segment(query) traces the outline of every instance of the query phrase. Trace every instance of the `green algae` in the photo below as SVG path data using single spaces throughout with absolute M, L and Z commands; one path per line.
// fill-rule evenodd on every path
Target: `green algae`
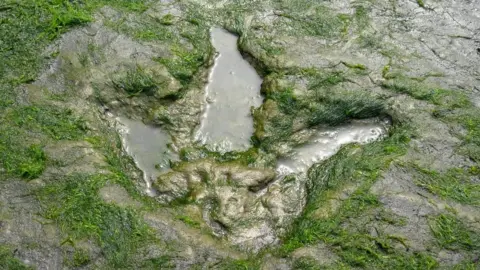
M 180 216 L 175 217 L 179 220 L 183 222 L 187 225 L 193 228 L 195 228 L 199 229 L 201 226 L 201 224 L 197 221 L 188 216 L 182 215 L 178 215 Z
M 4 270 L 27 270 L 32 269 L 32 268 L 25 265 L 20 261 L 14 257 L 14 253 L 9 247 L 2 245 L 0 245 L 0 264 Z
M 222 270 L 231 270 L 229 269 L 236 270 L 253 270 L 260 269 L 260 262 L 256 259 L 250 259 L 248 260 L 242 259 L 240 260 L 226 260 L 221 263 L 217 266 L 217 269 Z
M 319 173 L 315 177 L 316 182 L 310 185 L 309 206 L 321 204 L 325 190 L 341 189 L 345 181 L 365 181 L 366 185 L 341 207 L 339 219 L 316 221 L 307 215 L 301 217 L 293 228 L 302 228 L 300 235 L 290 234 L 285 237 L 285 250 L 290 251 L 297 247 L 318 241 L 323 241 L 333 246 L 346 266 L 372 267 L 406 269 L 429 269 L 436 265 L 435 261 L 425 254 L 406 255 L 392 250 L 391 245 L 396 240 L 387 238 L 370 239 L 365 232 L 356 232 L 348 228 L 344 230 L 337 227 L 347 218 L 356 217 L 354 209 L 366 210 L 380 208 L 378 199 L 368 193 L 367 188 L 387 165 L 405 152 L 411 134 L 406 131 L 396 131 L 391 134 L 396 140 L 376 143 L 371 147 L 346 147 L 339 155 L 319 168 L 327 170 L 326 177 Z M 13 59 L 0 64 L 0 73 L 9 75 L 2 79 L 1 89 L 0 110 L 14 105 L 14 86 L 33 80 L 43 60 L 38 57 L 40 49 L 30 45 L 40 31 L 40 44 L 46 44 L 70 28 L 91 21 L 91 11 L 100 6 L 100 2 L 84 1 L 80 4 L 56 0 L 56 10 L 45 9 L 46 1 L 34 1 L 39 14 L 32 12 L 34 2 L 9 9 L 14 15 L 2 20 L 0 30 L 7 42 L 0 45 L 2 59 Z M 42 144 L 23 145 L 24 139 L 31 139 L 39 134 L 47 140 L 68 139 L 80 140 L 85 132 L 80 121 L 74 118 L 65 118 L 54 112 L 51 121 L 47 120 L 22 107 L 17 114 L 8 119 L 20 119 L 16 128 L 9 131 L 9 140 L 0 146 L 3 160 L 16 159 L 10 153 L 20 153 L 27 161 L 25 178 L 33 178 L 40 175 L 48 161 L 42 153 Z M 479 124 L 475 109 L 466 109 L 465 97 L 449 90 L 419 86 L 413 81 L 405 81 L 385 82 L 384 87 L 431 103 L 439 108 L 432 113 L 437 117 L 451 124 L 459 124 L 467 130 L 467 135 L 458 135 L 465 141 L 459 151 L 476 161 L 480 161 Z M 306 34 L 331 37 L 343 32 L 351 17 L 325 13 L 331 11 L 323 7 L 316 8 L 311 1 L 281 1 L 293 12 L 280 15 L 282 21 L 298 24 Z M 206 36 L 200 36 L 201 45 L 191 51 L 178 44 L 171 45 L 175 58 L 159 59 L 182 84 L 187 85 L 193 81 L 198 70 L 206 64 L 204 56 L 209 53 L 208 45 L 203 47 Z M 383 109 L 379 103 L 372 104 L 359 98 L 358 104 L 353 97 L 353 108 L 349 104 L 342 106 L 342 93 L 337 100 L 333 99 L 327 101 L 333 107 L 323 106 L 314 107 L 318 115 L 309 123 L 339 123 L 360 115 L 380 115 Z M 286 116 L 275 119 L 279 136 L 275 140 L 286 138 L 291 135 L 295 111 L 291 108 L 298 108 L 305 118 L 312 113 L 306 110 L 312 104 L 306 104 L 288 88 L 284 93 L 269 94 L 269 99 L 274 100 Z M 93 192 L 99 187 L 88 187 L 80 185 L 50 187 L 50 196 L 72 196 L 76 194 L 81 198 L 94 200 L 92 205 L 107 217 L 113 217 L 110 221 L 123 220 L 127 225 L 135 224 L 135 217 L 113 208 L 105 208 Z M 449 218 L 437 218 L 432 221 L 446 247 L 471 248 L 470 242 L 463 233 L 455 235 L 450 228 L 458 229 L 458 225 Z M 84 232 L 83 237 L 94 237 L 98 234 L 105 245 L 109 259 L 117 265 L 129 260 L 128 252 L 119 248 L 113 239 L 102 238 L 102 229 L 111 230 L 105 224 L 108 220 L 93 220 L 90 225 L 104 228 Z M 447 180 L 438 182 L 426 180 L 428 190 L 435 194 L 446 193 L 445 198 L 458 198 L 463 202 L 472 202 L 472 197 L 465 201 L 464 188 L 452 193 L 446 184 L 465 184 L 464 177 L 467 173 L 462 171 L 448 176 Z M 166 27 L 174 27 L 177 21 L 169 17 L 161 17 L 161 29 L 131 30 L 135 37 L 141 40 L 165 40 L 168 32 Z M 115 169 L 115 175 L 122 175 L 120 182 L 129 187 L 129 192 L 136 193 L 126 173 L 128 162 L 118 157 L 118 146 L 112 146 L 106 160 Z M 147 9 L 143 1 L 102 1 L 123 9 L 127 12 L 141 12 Z M 318 79 L 319 83 L 313 89 L 329 88 L 343 82 L 346 76 L 342 74 L 332 74 Z M 255 159 L 257 150 L 244 154 L 233 154 L 229 157 L 217 157 L 229 161 L 239 159 L 250 165 Z M 260 267 L 253 261 L 237 261 L 225 265 L 226 269 L 255 269 Z M 271 45 L 267 38 L 261 46 L 268 55 L 283 55 L 282 46 Z M 160 257 L 144 263 L 145 267 L 170 267 L 169 258 Z M 368 9 L 361 7 L 355 10 L 355 19 L 360 27 L 366 25 Z M 73 221 L 56 219 L 76 237 L 82 234 Z M 202 25 L 202 29 L 206 29 L 200 16 L 192 16 L 187 19 L 191 26 Z M 384 50 L 384 45 L 373 40 L 365 40 L 365 47 Z M 248 6 L 252 3 L 245 3 L 245 8 L 230 12 L 228 16 L 242 12 L 250 12 Z M 15 175 L 24 175 L 15 165 L 8 171 Z M 237 28 L 245 27 L 240 16 L 235 16 Z M 20 28 L 28 38 L 26 42 L 18 39 Z M 22 130 L 32 128 L 37 131 L 37 135 L 27 134 Z M 330 122 L 330 115 L 342 115 L 340 119 Z M 312 14 L 299 14 L 299 9 L 312 10 Z M 427 172 L 433 178 L 443 179 L 445 176 Z M 128 231 L 123 235 L 118 235 L 122 242 L 132 232 Z M 323 89 L 317 92 L 321 96 L 330 94 Z M 31 18 L 36 20 L 34 24 L 24 23 Z M 55 205 L 52 212 L 64 210 Z M 82 218 L 90 220 L 86 213 L 81 213 Z M 98 149 L 104 148 L 99 138 Z M 127 243 L 126 250 L 136 245 Z M 250 38 L 249 43 L 262 41 Z M 40 111 L 49 111 L 43 107 L 38 107 Z M 20 161 L 14 160 L 11 164 L 20 164 Z M 137 241 L 142 237 L 131 236 Z M 18 15 L 19 21 L 11 20 Z M 117 215 L 126 218 L 117 220 Z M 335 112 L 338 104 L 341 110 Z M 197 41 L 196 36 L 189 41 Z M 234 9 L 232 5 L 225 9 Z
M 106 21 L 106 25 L 122 33 L 139 40 L 144 41 L 162 41 L 170 50 L 170 55 L 156 58 L 155 60 L 165 66 L 173 77 L 174 77 L 186 88 L 195 81 L 196 76 L 202 69 L 206 69 L 209 65 L 214 51 L 210 43 L 209 27 L 204 20 L 199 20 L 190 12 L 186 12 L 179 16 L 175 16 L 169 13 L 159 18 L 154 16 L 145 16 L 137 17 L 133 23 L 123 23 L 123 21 L 131 19 L 126 12 L 120 19 Z
M 327 37 L 335 37 L 341 33 L 345 23 L 341 16 L 335 14 L 332 10 L 325 6 L 309 1 L 298 0 L 296 1 L 278 1 L 278 8 L 284 12 L 277 14 L 281 17 L 286 19 L 280 22 L 291 27 L 285 27 L 286 29 L 290 28 L 292 34 L 301 35 L 299 34 Z
M 480 122 L 479 109 L 474 107 L 470 104 L 465 108 L 461 108 L 450 110 L 441 109 L 434 111 L 434 115 L 440 119 L 453 127 L 458 126 L 462 127 L 466 132 L 464 133 L 456 134 L 463 142 L 458 151 L 459 153 L 468 156 L 472 160 L 476 162 L 480 162 Z M 462 95 L 462 99 L 467 97 Z
M 467 156 L 474 161 L 478 161 L 480 156 L 480 119 L 478 116 L 478 109 L 473 106 L 468 97 L 463 92 L 452 90 L 439 88 L 421 81 L 401 76 L 397 76 L 384 82 L 382 87 L 401 93 L 407 94 L 417 99 L 425 101 L 435 105 L 435 109 L 431 112 L 432 116 L 444 122 L 451 127 L 461 127 L 467 131 L 455 135 L 464 142 L 457 148 L 457 152 Z M 416 181 L 418 185 L 443 198 L 448 198 L 465 204 L 478 205 L 480 197 L 480 186 L 471 179 L 475 176 L 475 169 L 473 170 L 462 168 L 453 168 L 444 173 L 433 171 L 413 164 L 413 167 L 421 174 Z
M 170 73 L 185 86 L 189 84 L 193 81 L 195 74 L 197 74 L 201 68 L 206 66 L 213 52 L 212 48 L 208 47 L 205 48 L 201 47 L 196 47 L 193 51 L 187 50 L 176 44 L 171 47 L 171 49 L 175 56 L 174 58 L 160 58 L 156 60 L 166 66 Z M 192 36 L 185 34 L 188 39 L 198 41 L 197 37 Z M 206 33 L 204 32 L 203 38 L 207 37 Z
M 420 7 L 425 8 L 425 4 L 424 0 L 417 0 L 417 3 Z
M 79 267 L 87 265 L 91 260 L 91 257 L 88 251 L 84 249 L 80 248 L 76 248 L 72 256 L 72 261 L 71 259 L 70 265 L 73 267 Z
M 444 173 L 439 172 L 422 168 L 417 165 L 412 166 L 420 173 L 415 182 L 421 187 L 424 188 L 430 192 L 439 196 L 445 199 L 451 199 L 458 202 L 469 205 L 480 206 L 480 185 L 471 179 L 475 176 L 475 171 L 470 171 L 470 169 L 464 169 L 458 168 L 450 169 Z
M 71 111 L 63 110 L 51 106 L 39 105 L 37 106 L 26 106 L 14 107 L 6 111 L 4 115 L 0 118 L 0 147 L 1 153 L 0 158 L 0 162 L 8 174 L 20 176 L 29 179 L 37 178 L 44 170 L 46 166 L 47 160 L 42 148 L 45 143 L 49 140 L 68 140 L 81 138 L 85 131 L 84 121 L 74 116 Z
M 149 259 L 141 263 L 142 270 L 143 269 L 176 269 L 176 265 L 172 257 L 166 256 L 168 255 L 165 255 L 150 259 Z
M 165 84 L 165 79 L 160 78 L 156 77 L 154 78 L 152 74 L 147 73 L 141 66 L 137 65 L 136 67 L 131 69 L 127 71 L 127 74 L 123 77 L 113 81 L 114 87 L 119 90 L 122 90 L 129 94 L 130 97 L 135 96 L 140 94 L 144 94 L 149 96 L 153 96 L 158 88 Z
M 279 80 L 283 75 L 273 73 L 267 77 L 262 87 L 262 92 L 265 96 L 266 101 L 262 107 L 253 110 L 253 115 L 256 121 L 256 131 L 254 139 L 259 148 L 270 149 L 273 144 L 289 138 L 294 132 L 293 123 L 297 121 L 306 123 L 307 127 L 314 127 L 320 125 L 336 126 L 354 119 L 362 119 L 378 117 L 385 117 L 387 113 L 383 101 L 367 92 L 359 91 L 349 91 L 333 88 L 346 80 L 347 74 L 340 72 L 321 72 L 314 69 L 302 70 L 301 74 L 309 79 L 308 91 L 299 97 L 295 92 L 295 85 L 280 85 Z M 267 101 L 274 101 L 268 106 L 278 108 L 278 114 L 271 116 L 272 112 L 266 108 Z M 272 134 L 264 137 L 264 134 Z
M 66 243 L 73 243 L 86 239 L 95 240 L 107 260 L 106 264 L 114 268 L 131 266 L 136 262 L 133 258 L 138 247 L 154 239 L 135 211 L 131 209 L 124 209 L 104 203 L 97 195 L 98 189 L 108 180 L 113 180 L 127 187 L 128 191 L 139 197 L 139 193 L 131 180 L 125 172 L 131 170 L 131 162 L 121 157 L 121 145 L 100 143 L 104 138 L 87 137 L 88 130 L 83 119 L 78 117 L 71 111 L 53 106 L 41 100 L 35 100 L 35 103 L 26 105 L 17 102 L 15 97 L 19 94 L 16 89 L 20 84 L 31 82 L 37 75 L 42 65 L 51 59 L 43 57 L 41 53 L 45 46 L 60 35 L 73 27 L 90 22 L 94 11 L 108 2 L 121 9 L 136 12 L 145 10 L 144 1 L 82 1 L 82 3 L 67 1 L 8 1 L 12 8 L 1 17 L 0 32 L 6 39 L 0 43 L 0 70 L 3 76 L 0 80 L 1 110 L 0 125 L 0 166 L 7 172 L 0 177 L 6 180 L 13 176 L 19 176 L 30 179 L 39 177 L 46 168 L 56 167 L 43 152 L 43 147 L 53 141 L 66 141 L 88 140 L 93 143 L 99 142 L 98 148 L 105 151 L 107 161 L 113 174 L 108 176 L 71 175 L 50 181 L 43 187 L 34 192 L 44 208 L 43 216 L 55 222 L 67 239 Z M 2 248 L 0 255 L 0 264 L 8 269 L 27 269 L 20 264 Z M 74 266 L 78 267 L 89 263 L 89 254 L 77 250 L 72 257 Z M 66 95 L 59 95 L 55 100 L 69 99 Z
M 91 176 L 81 175 L 72 175 L 63 179 L 55 179 L 45 187 L 35 193 L 45 209 L 42 216 L 55 222 L 66 236 L 69 242 L 74 242 L 86 239 L 92 239 L 100 246 L 109 264 L 115 267 L 133 266 L 135 261 L 133 257 L 137 248 L 152 240 L 148 227 L 140 221 L 137 213 L 132 209 L 125 209 L 103 202 L 98 195 L 98 190 L 108 181 L 115 179 L 113 175 L 95 175 Z
M 408 127 L 397 128 L 390 132 L 390 136 L 384 140 L 363 146 L 346 146 L 336 155 L 330 159 L 312 168 L 309 172 L 309 190 L 307 200 L 307 205 L 301 217 L 295 221 L 289 233 L 285 237 L 281 251 L 287 253 L 300 247 L 321 241 L 332 247 L 334 252 L 341 258 L 344 263 L 353 267 L 387 267 L 417 269 L 415 268 L 433 269 L 437 264 L 432 258 L 424 254 L 412 254 L 400 252 L 393 249 L 393 245 L 402 240 L 390 235 L 371 236 L 366 229 L 358 231 L 362 226 L 355 225 L 351 227 L 340 225 L 381 207 L 378 198 L 369 193 L 369 189 L 380 175 L 382 171 L 388 168 L 391 162 L 405 153 L 408 145 L 411 132 Z M 341 206 L 334 216 L 327 218 L 319 218 L 315 216 L 315 210 L 324 204 L 328 193 L 334 190 L 341 190 L 347 183 L 359 183 L 359 187 Z M 401 225 L 402 221 L 390 215 L 386 215 L 381 222 L 392 223 Z
M 405 93 L 417 99 L 427 101 L 438 106 L 442 109 L 451 109 L 468 107 L 471 104 L 468 98 L 461 92 L 440 88 L 423 83 L 417 81 L 403 76 L 395 76 L 393 79 L 385 81 L 382 85 L 384 87 L 400 93 Z
M 446 214 L 442 214 L 435 217 L 430 217 L 429 223 L 430 227 L 440 246 L 448 249 L 455 250 L 463 249 L 472 250 L 479 250 L 480 246 L 478 241 L 479 237 L 478 233 L 473 231 L 468 228 L 459 220 L 455 216 Z

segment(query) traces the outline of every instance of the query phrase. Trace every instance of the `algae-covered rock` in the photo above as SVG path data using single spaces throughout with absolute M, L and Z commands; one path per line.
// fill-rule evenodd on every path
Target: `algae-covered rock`
M 88 29 L 78 29 L 63 36 L 58 48 L 58 57 L 51 70 L 43 75 L 37 83 L 47 87 L 52 91 L 62 92 L 75 89 L 83 94 L 85 98 L 95 98 L 107 109 L 118 114 L 126 114 L 142 118 L 146 118 L 149 109 L 163 99 L 175 97 L 181 87 L 179 82 L 171 76 L 165 67 L 152 59 L 163 54 L 159 49 L 141 43 L 107 28 L 100 23 L 91 24 Z
M 174 171 L 165 174 L 159 177 L 154 186 L 160 193 L 159 197 L 162 201 L 169 202 L 180 197 L 188 196 L 192 200 L 202 199 L 209 196 L 205 193 L 209 187 L 222 186 L 230 186 L 241 189 L 249 190 L 254 192 L 262 189 L 276 177 L 274 171 L 267 169 L 248 168 L 234 163 L 230 164 L 218 164 L 211 160 L 203 160 L 195 162 L 186 163 L 174 168 Z
M 479 175 L 480 26 L 478 1 L 424 0 L 412 1 L 313 1 L 305 0 L 225 1 L 205 0 L 113 1 L 40 1 L 0 4 L 0 130 L 0 269 L 5 258 L 16 266 L 19 262 L 41 269 L 104 268 L 161 269 L 167 268 L 258 269 L 359 268 L 373 269 L 474 269 L 478 267 L 480 202 Z M 200 123 L 205 103 L 205 88 L 214 57 L 208 29 L 213 26 L 221 26 L 239 36 L 238 48 L 264 79 L 262 87 L 263 105 L 252 110 L 255 129 L 252 140 L 256 154 L 203 152 L 193 136 Z M 144 196 L 141 176 L 133 161 L 123 155 L 111 115 L 132 118 L 163 129 L 172 137 L 171 150 L 195 149 L 152 184 L 158 193 L 155 201 Z M 331 158 L 306 162 L 315 165 L 307 174 L 277 175 L 273 169 L 278 157 L 289 158 L 298 145 L 309 146 L 315 132 L 361 119 L 385 118 L 393 124 L 384 139 L 370 144 L 345 146 Z M 279 259 L 264 253 L 254 256 L 244 250 L 256 252 L 268 246 Z
M 219 163 L 207 159 L 194 162 L 186 163 L 174 168 L 171 172 L 161 175 L 153 185 L 158 192 L 158 199 L 163 202 L 170 202 L 185 203 L 190 202 L 202 205 L 204 212 L 204 218 L 217 235 L 224 235 L 235 244 L 245 249 L 255 250 L 278 241 L 276 229 L 288 224 L 299 213 L 304 202 L 304 189 L 301 183 L 294 178 L 287 179 L 277 178 L 275 172 L 270 169 L 249 168 L 235 163 Z
M 95 21 L 83 27 L 77 28 L 63 35 L 59 40 L 49 47 L 46 54 L 54 55 L 54 59 L 49 68 L 42 73 L 34 85 L 57 95 L 67 94 L 81 98 L 83 102 L 87 101 L 98 103 L 103 111 L 152 124 L 162 126 L 173 135 L 176 147 L 184 147 L 192 141 L 191 135 L 199 124 L 203 105 L 202 97 L 204 92 L 202 84 L 206 79 L 208 66 L 212 64 L 213 54 L 209 40 L 208 29 L 203 23 L 190 23 L 178 3 L 168 3 L 158 2 L 146 11 L 146 15 L 142 16 L 125 13 L 109 7 L 105 7 L 95 14 Z M 154 41 L 152 29 L 162 33 L 162 42 Z M 157 20 L 166 20 L 163 24 Z M 40 91 L 31 91 L 32 95 Z M 157 14 L 165 14 L 158 18 Z
M 130 197 L 127 191 L 122 187 L 118 185 L 114 184 L 110 184 L 103 187 L 99 190 L 99 195 L 105 202 L 110 203 L 117 205 L 121 207 L 130 207 L 137 208 L 141 206 L 141 204 Z

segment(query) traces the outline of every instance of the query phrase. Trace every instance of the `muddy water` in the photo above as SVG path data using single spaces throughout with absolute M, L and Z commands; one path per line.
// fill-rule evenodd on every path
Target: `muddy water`
M 220 28 L 214 28 L 211 30 L 212 42 L 218 54 L 215 60 L 215 64 L 210 73 L 209 80 L 206 90 L 206 104 L 205 113 L 202 118 L 202 123 L 197 133 L 197 139 L 214 150 L 223 152 L 234 150 L 247 150 L 250 146 L 250 138 L 254 132 L 253 127 L 253 120 L 250 114 L 250 109 L 252 106 L 257 107 L 261 105 L 262 101 L 260 94 L 260 88 L 262 80 L 251 65 L 243 58 L 238 49 L 237 44 L 238 37 Z
M 144 177 L 146 184 L 148 194 L 153 196 L 155 193 L 151 186 L 151 182 L 163 172 L 169 169 L 169 159 L 175 160 L 178 159 L 176 155 L 168 149 L 168 143 L 170 143 L 170 136 L 160 128 L 152 127 L 144 124 L 143 122 L 131 120 L 123 117 L 118 117 L 119 129 L 123 142 L 123 146 L 125 150 L 134 160 L 138 168 L 143 171 Z
M 282 175 L 292 173 L 306 172 L 310 166 L 332 156 L 338 152 L 343 145 L 351 143 L 355 143 L 366 144 L 382 138 L 386 135 L 386 128 L 389 122 L 371 121 L 356 121 L 349 124 L 334 128 L 324 129 L 319 129 L 311 139 L 309 143 L 305 144 L 294 149 L 290 156 L 279 160 L 277 167 L 277 172 Z

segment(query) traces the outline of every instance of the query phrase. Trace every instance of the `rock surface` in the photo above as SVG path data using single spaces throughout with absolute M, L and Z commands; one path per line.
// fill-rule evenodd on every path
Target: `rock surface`
M 0 263 L 23 264 L 40 269 L 169 269 L 233 269 L 242 268 L 276 269 L 341 268 L 390 269 L 478 268 L 480 224 L 480 105 L 480 6 L 478 1 L 429 0 L 389 1 L 289 1 L 215 1 L 211 0 L 147 1 L 116 1 L 107 6 L 89 0 L 64 3 L 53 8 L 48 3 L 0 5 L 0 57 L 0 135 Z M 240 51 L 262 77 L 263 104 L 252 111 L 254 126 L 251 148 L 243 152 L 216 153 L 198 144 L 195 139 L 205 104 L 205 86 L 215 57 L 208 30 L 218 25 L 238 35 Z M 275 162 L 308 141 L 318 128 L 338 127 L 362 119 L 385 119 L 393 124 L 384 140 L 362 145 L 345 145 L 333 156 L 298 174 L 277 175 Z M 172 142 L 169 146 L 183 161 L 171 162 L 171 169 L 161 174 L 152 185 L 159 193 L 153 198 L 146 196 L 142 173 L 122 147 L 114 119 L 119 116 L 165 129 Z
M 219 164 L 211 160 L 202 160 L 185 164 L 175 167 L 173 171 L 160 176 L 153 186 L 158 192 L 158 197 L 161 202 L 184 201 L 200 204 L 203 208 L 203 218 L 212 228 L 214 233 L 219 236 L 225 236 L 234 244 L 246 249 L 257 251 L 264 246 L 272 244 L 278 241 L 278 237 L 274 230 L 283 227 L 290 222 L 300 211 L 304 202 L 304 189 L 294 181 L 290 184 L 285 184 L 280 180 L 273 182 L 276 178 L 275 172 L 270 169 L 249 168 L 238 164 Z

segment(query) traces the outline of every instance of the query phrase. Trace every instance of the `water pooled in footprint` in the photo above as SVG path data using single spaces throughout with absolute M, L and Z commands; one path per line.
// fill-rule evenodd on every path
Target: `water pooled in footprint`
M 309 143 L 300 146 L 294 149 L 290 156 L 279 160 L 277 168 L 277 172 L 282 175 L 293 173 L 297 173 L 306 172 L 310 166 L 332 156 L 338 152 L 343 145 L 351 143 L 357 143 L 364 144 L 372 142 L 385 136 L 387 123 L 378 121 L 356 121 L 335 128 L 319 129 L 311 139 Z
M 247 150 L 250 146 L 250 138 L 254 132 L 253 125 L 253 120 L 250 114 L 250 108 L 260 106 L 262 102 L 260 91 L 262 80 L 255 70 L 242 56 L 237 47 L 237 43 L 238 37 L 220 28 L 214 28 L 211 30 L 212 42 L 215 48 L 219 53 L 215 60 L 215 64 L 211 71 L 209 79 L 209 83 L 206 89 L 206 100 L 207 104 L 205 113 L 203 117 L 201 126 L 197 133 L 197 139 L 218 151 L 222 152 L 234 150 Z
M 160 175 L 164 171 L 169 169 L 169 159 L 175 160 L 178 159 L 174 153 L 168 149 L 168 143 L 170 143 L 170 136 L 160 128 L 153 127 L 146 125 L 141 121 L 137 121 L 122 117 L 118 117 L 117 120 L 121 125 L 119 129 L 122 136 L 122 142 L 125 150 L 134 160 L 138 168 L 143 171 L 144 177 L 149 195 L 155 195 L 153 190 L 151 188 L 151 181 Z

